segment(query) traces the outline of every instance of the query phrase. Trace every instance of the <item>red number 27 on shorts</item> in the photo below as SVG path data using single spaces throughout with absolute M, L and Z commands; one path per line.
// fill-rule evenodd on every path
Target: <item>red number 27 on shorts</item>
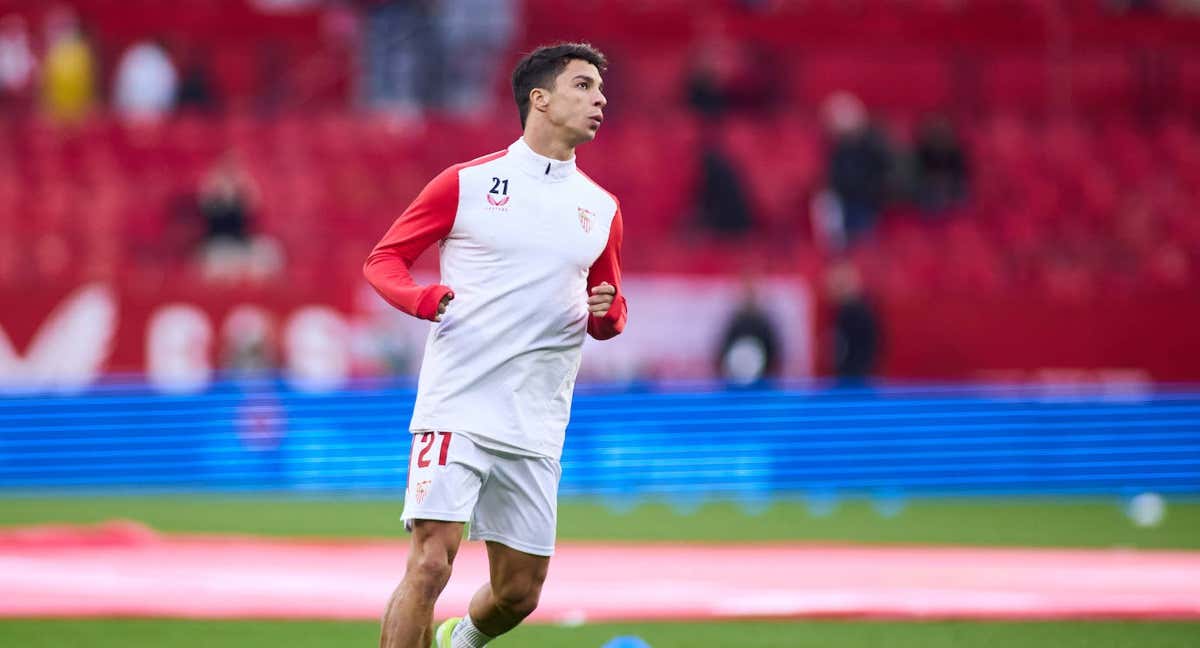
M 417 458 L 417 468 L 424 468 L 431 465 L 431 460 L 427 457 L 434 444 L 435 436 L 441 437 L 440 448 L 438 459 L 438 465 L 443 466 L 447 465 L 448 453 L 452 434 L 449 432 L 422 432 L 418 441 L 421 446 L 420 452 Z

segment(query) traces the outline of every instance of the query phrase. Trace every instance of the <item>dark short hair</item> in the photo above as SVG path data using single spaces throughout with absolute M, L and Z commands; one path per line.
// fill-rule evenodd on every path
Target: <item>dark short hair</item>
M 607 59 L 603 53 L 588 43 L 560 43 L 558 44 L 539 47 L 522 58 L 515 67 L 512 78 L 514 96 L 519 112 L 521 125 L 523 129 L 530 109 L 529 93 L 535 88 L 551 89 L 555 79 L 566 67 L 571 60 L 579 59 L 594 65 L 603 73 L 607 67 Z

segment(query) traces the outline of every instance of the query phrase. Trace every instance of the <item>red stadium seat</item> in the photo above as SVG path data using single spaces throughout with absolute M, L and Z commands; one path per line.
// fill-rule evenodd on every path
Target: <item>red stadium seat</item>
M 1047 56 L 1006 55 L 979 62 L 979 95 L 980 107 L 987 113 L 1013 113 L 1029 116 L 1041 116 L 1049 112 L 1051 79 Z

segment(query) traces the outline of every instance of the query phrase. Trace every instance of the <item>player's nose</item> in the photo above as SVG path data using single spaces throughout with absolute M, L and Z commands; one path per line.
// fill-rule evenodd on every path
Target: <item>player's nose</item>
M 604 108 L 607 104 L 607 100 L 605 96 L 601 91 L 597 91 L 596 96 L 594 101 L 594 105 L 600 108 Z

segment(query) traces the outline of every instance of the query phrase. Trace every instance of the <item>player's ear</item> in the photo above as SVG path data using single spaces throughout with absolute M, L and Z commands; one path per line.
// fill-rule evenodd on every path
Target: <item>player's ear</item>
M 549 91 L 543 88 L 535 87 L 530 92 L 530 105 L 532 109 L 545 112 L 544 111 L 548 109 L 549 99 Z

